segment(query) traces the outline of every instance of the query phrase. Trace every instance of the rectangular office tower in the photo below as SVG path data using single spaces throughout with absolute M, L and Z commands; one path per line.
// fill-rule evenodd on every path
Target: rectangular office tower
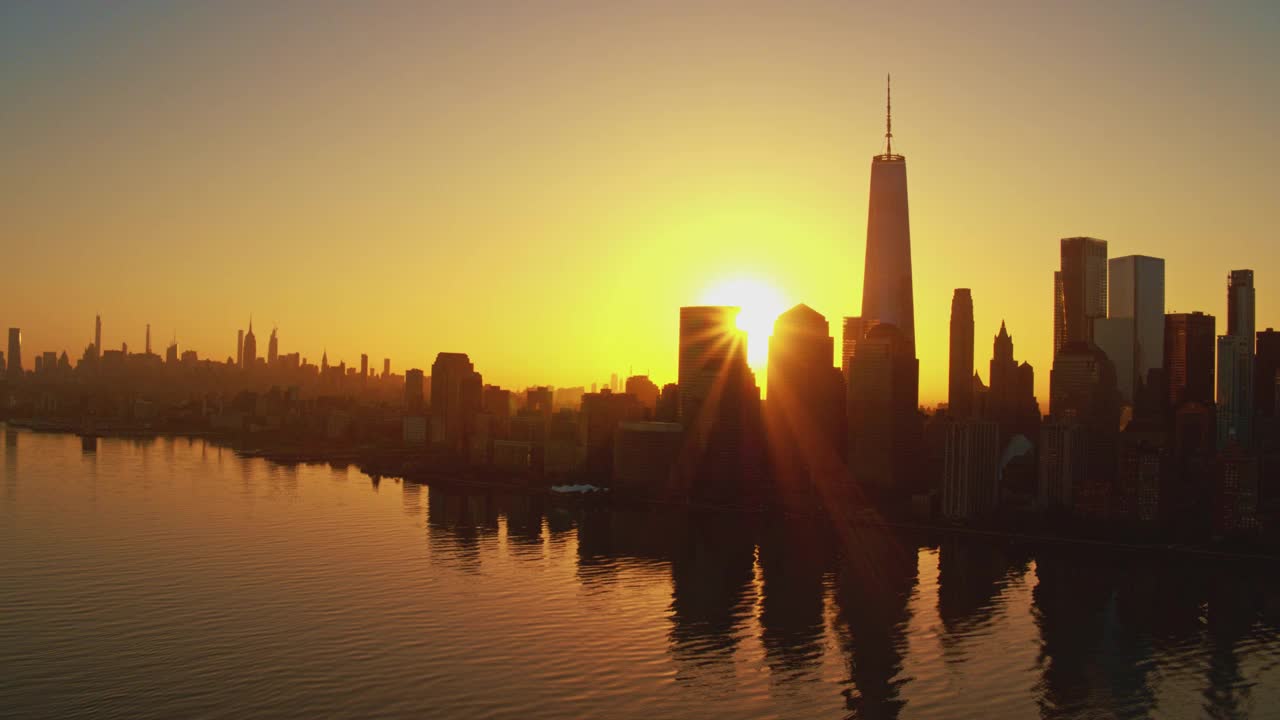
M 1217 378 L 1218 442 L 1220 449 L 1233 442 L 1245 447 L 1251 446 L 1254 402 L 1255 293 L 1252 270 L 1232 270 L 1228 279 L 1228 319 L 1227 334 L 1218 337 L 1218 374 Z
M 1106 334 L 1100 333 L 1096 341 L 1116 366 L 1118 388 L 1123 401 L 1133 403 L 1148 380 L 1150 372 L 1163 366 L 1165 285 L 1164 280 L 1164 259 L 1135 255 L 1111 259 L 1108 264 L 1109 271 L 1108 290 L 1109 314 Z
M 1060 240 L 1060 255 L 1061 269 L 1055 273 L 1054 301 L 1054 355 L 1069 342 L 1094 342 L 1094 323 L 1107 315 L 1107 241 L 1086 237 L 1073 237 Z
M 1214 403 L 1214 348 L 1216 329 L 1216 320 L 1214 316 L 1198 312 L 1169 314 L 1165 316 L 1164 353 L 1164 365 L 1167 387 L 1167 407 L 1172 412 L 1187 403 L 1196 403 L 1208 406 Z
M 16 379 L 21 378 L 23 372 L 21 346 L 22 345 L 21 332 L 20 328 L 9 328 L 8 335 L 8 339 L 7 372 L 10 379 Z

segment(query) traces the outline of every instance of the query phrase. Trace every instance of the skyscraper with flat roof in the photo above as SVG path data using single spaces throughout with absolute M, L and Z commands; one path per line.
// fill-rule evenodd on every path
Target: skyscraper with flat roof
M 1054 355 L 1066 344 L 1072 342 L 1094 342 L 1094 322 L 1107 316 L 1107 241 L 1087 237 L 1071 237 L 1060 240 L 1060 255 L 1061 269 L 1055 273 L 1054 344 Z
M 424 396 L 424 374 L 421 369 L 413 368 L 406 371 L 404 388 L 406 412 L 412 415 L 420 414 L 423 410 Z
M 850 363 L 855 353 L 857 344 L 865 334 L 865 326 L 861 317 L 852 317 L 848 316 L 843 318 L 842 333 L 842 358 L 841 369 L 847 381 Z
M 1228 279 L 1228 311 L 1227 334 L 1218 338 L 1217 429 L 1220 449 L 1233 441 L 1244 447 L 1251 446 L 1254 405 L 1255 295 L 1252 270 L 1231 270 Z
M 1167 385 L 1167 401 L 1169 410 L 1174 411 L 1183 404 L 1191 402 L 1212 405 L 1214 401 L 1214 359 L 1216 320 L 1214 316 L 1199 312 L 1166 314 L 1165 319 L 1164 344 L 1164 366 Z
M 1110 259 L 1108 264 L 1109 272 L 1108 288 L 1109 320 L 1123 327 L 1122 335 L 1127 346 L 1121 351 L 1113 353 L 1112 349 L 1104 346 L 1116 367 L 1118 388 L 1124 401 L 1133 402 L 1149 378 L 1151 371 L 1162 367 L 1163 352 L 1165 288 L 1164 277 L 1164 259 L 1134 255 Z
M 902 493 L 912 490 L 921 431 L 917 409 L 919 364 L 901 330 L 890 323 L 881 323 L 872 328 L 860 342 L 852 362 L 847 392 L 848 452 L 851 479 L 862 486 Z
M 483 384 L 481 375 L 476 372 L 466 353 L 440 352 L 432 366 L 431 385 L 431 442 L 458 452 L 465 452 L 467 448 L 468 433 L 475 414 L 481 410 Z
M 955 417 L 960 418 L 971 417 L 974 409 L 974 328 L 973 305 L 971 291 L 965 287 L 954 290 L 951 308 L 950 328 L 948 403 L 950 413 Z
M 1271 328 L 1256 333 L 1255 356 L 1255 410 L 1262 417 L 1277 417 L 1276 397 L 1280 384 L 1280 333 Z
M 1227 334 L 1247 338 L 1251 345 L 1256 331 L 1255 310 L 1255 292 L 1253 271 L 1248 269 L 1230 271 L 1228 282 L 1228 305 Z
M 873 157 L 872 161 L 861 317 L 868 323 L 886 323 L 896 325 L 913 358 L 915 354 L 913 290 L 907 179 L 905 157 L 894 153 L 892 147 L 891 102 L 887 102 L 885 144 L 885 152 Z
M 23 371 L 21 345 L 22 341 L 20 328 L 9 328 L 8 335 L 7 372 L 10 379 L 16 379 L 21 378 Z
M 680 389 L 680 402 L 679 419 L 688 427 L 696 418 L 700 406 L 709 396 L 717 379 L 721 375 L 740 344 L 745 344 L 744 334 L 735 327 L 739 308 L 723 306 L 693 306 L 680 308 L 678 364 L 678 382 Z

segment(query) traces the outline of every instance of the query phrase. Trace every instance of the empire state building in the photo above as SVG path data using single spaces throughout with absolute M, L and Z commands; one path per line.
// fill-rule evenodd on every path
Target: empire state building
M 885 152 L 874 157 L 872 162 L 862 305 L 862 321 L 865 328 L 887 323 L 897 326 L 913 358 L 915 354 L 913 291 L 906 166 L 904 156 L 894 153 L 892 148 L 891 97 L 887 93 Z

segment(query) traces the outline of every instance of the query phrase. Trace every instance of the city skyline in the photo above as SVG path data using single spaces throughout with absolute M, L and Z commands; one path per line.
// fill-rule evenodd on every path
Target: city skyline
M 1162 14 L 1118 13 L 1086 40 L 1104 48 L 1123 43 L 1135 53 L 1067 64 L 1025 44 L 1034 33 L 1059 33 L 1044 12 L 1025 8 L 1005 13 L 1021 50 L 1043 60 L 1013 71 L 983 52 L 961 69 L 926 54 L 887 47 L 871 34 L 879 9 L 830 33 L 818 29 L 851 9 L 781 26 L 777 73 L 745 73 L 728 59 L 742 54 L 733 39 L 716 40 L 725 57 L 704 54 L 692 35 L 670 35 L 674 14 L 661 8 L 648 18 L 593 17 L 577 11 L 563 28 L 536 28 L 519 8 L 484 23 L 468 10 L 448 17 L 471 37 L 500 39 L 513 48 L 547 44 L 567 28 L 603 30 L 592 42 L 617 40 L 617 19 L 637 21 L 622 54 L 584 76 L 572 70 L 577 50 L 537 57 L 526 92 L 494 72 L 508 66 L 454 43 L 440 50 L 439 63 L 417 53 L 418 38 L 379 21 L 386 53 L 350 66 L 337 65 L 318 49 L 323 37 L 357 50 L 364 40 L 341 33 L 342 10 L 319 10 L 280 48 L 271 44 L 284 17 L 227 12 L 198 33 L 203 13 L 191 6 L 162 22 L 140 6 L 118 9 L 120 23 L 68 34 L 66 18 L 42 8 L 12 9 L 4 30 L 6 67 L 35 67 L 51 90 L 6 81 L 0 92 L 17 109 L 5 126 L 18 151 L 3 172 L 12 263 L 60 270 L 13 277 L 4 307 L 5 324 L 24 328 L 26 347 L 79 353 L 92 312 L 107 316 L 106 345 L 141 347 L 146 323 L 213 358 L 232 356 L 230 320 L 255 312 L 286 327 L 288 346 L 315 360 L 323 351 L 354 364 L 362 352 L 396 359 L 396 367 L 427 367 L 438 351 L 465 351 L 503 386 L 579 385 L 628 367 L 645 368 L 659 381 L 675 380 L 676 307 L 705 303 L 717 287 L 766 288 L 774 313 L 804 302 L 831 320 L 860 314 L 869 156 L 882 150 L 884 70 L 895 71 L 895 149 L 911 157 L 916 330 L 922 404 L 942 402 L 947 390 L 947 310 L 954 287 L 973 288 L 977 337 L 993 336 L 1003 320 L 1019 340 L 1019 355 L 1038 369 L 1036 397 L 1047 399 L 1052 342 L 1045 306 L 1059 238 L 1084 235 L 1108 240 L 1112 257 L 1142 254 L 1166 259 L 1167 311 L 1227 315 L 1217 279 L 1232 268 L 1253 268 L 1263 289 L 1280 275 L 1280 262 L 1268 248 L 1280 213 L 1268 199 L 1267 169 L 1280 157 L 1280 142 L 1268 130 L 1280 104 L 1272 82 L 1280 56 L 1265 40 L 1280 19 L 1265 7 L 1235 14 L 1221 32 L 1201 32 L 1209 8 Z M 665 63 L 635 65 L 642 51 L 665 38 L 675 58 L 703 60 L 706 94 L 690 93 Z M 280 63 L 286 49 L 297 57 L 280 76 L 260 77 L 242 60 L 224 66 L 217 51 L 257 22 L 262 32 L 243 35 L 244 57 Z M 615 72 L 652 91 L 623 106 L 633 119 L 601 111 Z M 314 115 L 333 104 L 321 77 L 387 111 Z M 84 85 L 108 71 L 138 80 L 128 101 Z M 531 117 L 467 126 L 488 109 L 520 100 Z M 758 375 L 767 356 L 767 318 L 754 321 L 749 343 Z M 176 68 L 159 62 L 167 44 L 199 38 Z M 153 29 L 154 44 L 128 47 L 127 21 Z M 427 97 L 453 99 L 458 112 L 440 119 L 428 113 Z M 1238 179 L 1228 187 L 1198 180 L 1210 156 L 1216 171 Z M 91 120 L 112 131 L 100 143 L 70 132 Z M 922 39 L 953 48 L 962 31 L 934 29 Z M 1264 319 L 1278 316 L 1276 295 L 1263 292 L 1256 311 Z M 1124 160 L 1099 177 L 1096 159 L 1121 149 Z M 193 108 L 222 106 L 233 92 L 240 109 L 192 116 Z M 1185 66 L 1176 55 L 1206 48 L 1212 60 Z M 196 267 L 183 264 L 190 242 L 207 248 Z M 444 142 L 464 127 L 475 132 L 464 149 Z M 1151 82 L 1147 62 L 1180 63 Z M 1100 10 L 1088 6 L 1056 11 L 1078 21 Z M 765 23 L 756 19 L 734 37 L 758 37 Z M 40 42 L 51 38 L 61 61 L 50 63 Z M 1206 238 L 1216 247 L 1211 268 L 1200 257 Z M 49 122 L 74 106 L 85 120 Z M 727 17 L 712 7 L 696 28 Z M 1216 129 L 1226 121 L 1233 139 L 1224 146 Z M 961 16 L 955 28 L 987 32 Z M 421 69 L 421 83 L 392 67 Z M 646 282 L 616 282 L 621 269 Z

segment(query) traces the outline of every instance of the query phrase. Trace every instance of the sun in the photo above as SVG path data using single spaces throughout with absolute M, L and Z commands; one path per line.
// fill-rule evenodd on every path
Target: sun
M 704 292 L 700 299 L 700 304 L 737 306 L 741 309 L 737 319 L 737 328 L 748 333 L 748 363 L 754 368 L 764 367 L 768 357 L 768 341 L 776 319 L 786 308 L 785 300 L 779 291 L 769 283 L 753 277 L 734 277 L 718 283 Z

